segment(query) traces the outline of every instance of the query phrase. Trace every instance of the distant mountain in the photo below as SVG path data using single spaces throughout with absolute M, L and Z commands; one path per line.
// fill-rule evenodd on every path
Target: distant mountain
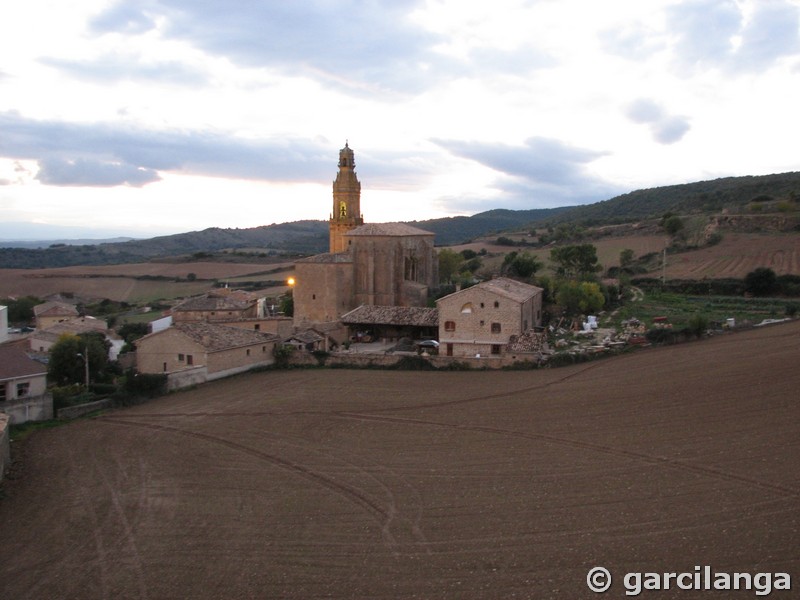
M 115 242 L 146 237 L 142 233 L 122 227 L 110 228 L 105 228 L 89 226 L 69 226 L 30 222 L 19 222 L 8 221 L 0 223 L 0 246 L 12 248 L 11 244 L 35 243 L 38 245 L 30 247 L 46 247 L 55 243 L 64 243 L 70 245 L 77 245 L 81 243 L 93 244 Z M 26 247 L 21 245 L 16 247 Z
M 0 247 L 9 248 L 38 249 L 56 246 L 91 245 L 102 244 L 121 243 L 133 240 L 137 238 L 125 237 L 115 237 L 117 238 L 99 239 L 92 238 L 80 239 L 52 239 L 31 241 L 23 240 L 0 240 Z
M 515 210 L 495 209 L 467 217 L 457 217 L 409 222 L 415 226 L 435 233 L 437 245 L 451 245 L 500 232 L 562 222 L 575 222 L 588 225 L 636 220 L 661 216 L 668 211 L 680 214 L 695 213 L 718 213 L 724 209 L 738 212 L 749 205 L 773 201 L 794 203 L 800 199 L 800 172 L 763 176 L 732 177 L 694 183 L 639 190 L 590 205 L 549 209 Z M 245 229 L 210 228 L 205 230 L 116 243 L 68 245 L 38 249 L 0 248 L 0 268 L 29 268 L 108 264 L 145 261 L 153 258 L 196 254 L 200 252 L 216 252 L 224 249 L 253 248 L 279 252 L 309 254 L 328 251 L 328 226 L 326 221 L 307 220 Z

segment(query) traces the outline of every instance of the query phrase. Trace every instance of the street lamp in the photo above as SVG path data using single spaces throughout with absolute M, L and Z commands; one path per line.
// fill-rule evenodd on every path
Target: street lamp
M 89 387 L 89 362 L 88 343 L 85 348 L 85 353 L 78 353 L 77 356 L 83 359 L 85 368 L 85 386 L 88 393 Z

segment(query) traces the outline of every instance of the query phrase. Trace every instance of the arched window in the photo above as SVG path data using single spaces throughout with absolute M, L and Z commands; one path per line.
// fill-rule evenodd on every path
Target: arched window
M 473 311 L 473 304 L 468 302 L 463 305 L 461 309 L 461 313 L 464 314 L 471 314 Z

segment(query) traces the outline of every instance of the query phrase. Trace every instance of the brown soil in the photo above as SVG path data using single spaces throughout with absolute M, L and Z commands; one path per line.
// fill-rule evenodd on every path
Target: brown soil
M 588 569 L 602 564 L 616 576 L 608 598 L 625 598 L 624 573 L 647 571 L 689 571 L 704 564 L 725 572 L 787 572 L 800 586 L 800 368 L 800 321 L 566 368 L 525 372 L 411 372 L 311 370 L 245 375 L 35 434 L 25 444 L 24 469 L 6 484 L 0 506 L 0 597 L 17 599 L 238 598 L 596 598 L 585 586 Z M 641 594 L 656 598 L 754 597 L 754 592 L 684 592 L 673 590 Z M 775 592 L 769 597 L 790 598 L 793 592 Z

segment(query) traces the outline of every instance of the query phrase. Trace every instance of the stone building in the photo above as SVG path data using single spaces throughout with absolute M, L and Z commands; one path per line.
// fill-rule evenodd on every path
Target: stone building
M 510 342 L 541 324 L 543 292 L 541 288 L 506 278 L 500 277 L 477 284 L 444 297 L 438 300 L 440 353 L 449 356 L 473 357 L 478 356 L 503 356 L 506 352 Z
M 162 373 L 179 376 L 172 379 L 185 383 L 169 384 L 171 388 L 204 382 L 273 363 L 275 346 L 280 342 L 279 336 L 213 323 L 194 322 L 176 324 L 172 327 L 144 336 L 135 342 L 138 371 L 142 373 Z M 181 372 L 185 372 L 187 376 L 180 378 Z
M 76 318 L 80 315 L 74 305 L 56 301 L 50 301 L 34 306 L 35 325 L 37 329 L 45 329 L 64 321 Z
M 298 261 L 295 268 L 294 311 L 294 326 L 299 329 L 317 327 L 343 339 L 345 330 L 339 321 L 341 316 L 361 305 L 411 307 L 426 306 L 429 290 L 436 286 L 438 277 L 438 260 L 434 245 L 434 234 L 402 223 L 364 224 L 360 211 L 360 183 L 356 177 L 353 151 L 347 145 L 340 151 L 339 172 L 333 186 L 333 210 L 330 221 L 330 252 Z
M 11 424 L 20 424 L 29 421 L 39 421 L 51 419 L 53 415 L 52 397 L 47 393 L 47 368 L 42 364 L 33 360 L 25 353 L 21 344 L 7 343 L 0 346 L 0 412 L 9 415 Z

